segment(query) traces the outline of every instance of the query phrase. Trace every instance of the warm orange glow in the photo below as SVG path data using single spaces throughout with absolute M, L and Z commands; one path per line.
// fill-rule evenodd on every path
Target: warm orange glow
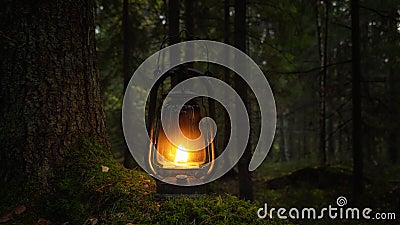
M 160 147 L 160 149 L 165 149 L 165 151 L 158 151 L 157 158 L 158 162 L 165 168 L 181 168 L 179 169 L 188 168 L 198 168 L 206 162 L 206 153 L 204 149 L 197 151 L 189 151 L 181 145 L 177 147 L 173 147 L 173 145 L 167 142 L 169 147 L 163 148 Z
M 184 165 L 188 162 L 189 154 L 184 147 L 180 146 L 179 145 L 175 155 L 175 159 L 174 162 L 180 164 Z
M 155 143 L 157 144 L 155 160 L 161 168 L 168 169 L 198 169 L 210 159 L 209 157 L 213 157 L 212 152 L 207 153 L 208 149 L 207 147 L 193 152 L 190 145 L 184 140 L 179 139 L 176 141 L 180 144 L 177 146 L 171 143 L 166 136 L 161 126 L 158 129 L 157 139 Z M 199 124 L 201 117 L 200 109 L 198 105 L 186 106 L 181 111 L 179 117 L 179 126 L 184 136 L 190 139 L 197 139 L 201 134 L 199 128 Z M 173 137 L 179 134 L 172 133 Z

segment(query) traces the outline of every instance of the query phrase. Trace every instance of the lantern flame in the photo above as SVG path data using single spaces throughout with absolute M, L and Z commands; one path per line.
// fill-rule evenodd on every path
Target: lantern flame
M 178 149 L 177 149 L 174 162 L 177 163 L 187 163 L 188 161 L 189 155 L 185 148 L 181 146 L 178 146 Z

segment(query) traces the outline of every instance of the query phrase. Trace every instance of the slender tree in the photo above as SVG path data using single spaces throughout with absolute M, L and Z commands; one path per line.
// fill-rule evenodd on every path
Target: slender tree
M 249 164 L 251 159 L 251 152 L 250 145 L 249 142 L 244 153 L 238 164 L 239 176 L 239 194 L 241 198 L 249 200 L 253 200 L 253 191 L 251 175 L 248 169 Z M 235 26 L 234 35 L 234 45 L 239 49 L 244 52 L 246 52 L 246 0 L 235 0 L 235 9 L 234 28 Z M 248 107 L 247 100 L 247 89 L 243 87 L 245 87 L 244 80 L 243 82 L 237 74 L 234 78 L 235 88 L 238 92 L 239 95 Z
M 363 181 L 362 183 L 363 175 L 363 159 L 361 141 L 361 84 L 360 86 L 361 79 L 360 56 L 360 25 L 359 12 L 360 4 L 359 0 L 351 0 L 351 10 L 352 32 L 352 102 L 353 110 L 352 108 L 353 130 L 352 140 L 353 152 L 353 162 L 354 184 L 353 191 L 355 200 L 358 201 L 363 188 Z
M 388 151 L 389 161 L 394 164 L 398 162 L 398 148 L 397 141 L 398 139 L 396 133 L 398 129 L 398 123 L 396 123 L 396 119 L 395 96 L 395 90 L 394 86 L 395 82 L 394 74 L 395 66 L 395 56 L 396 54 L 394 50 L 389 53 L 390 60 L 392 64 L 389 69 L 387 80 L 387 100 L 388 110 L 387 114 L 388 118 L 387 117 L 388 125 L 387 123 L 388 131 L 387 138 L 388 146 Z M 390 32 L 392 32 L 394 37 L 400 35 L 395 33 L 398 25 L 394 19 L 389 19 L 389 26 Z M 390 18 L 396 18 L 396 8 L 392 8 L 390 12 Z
M 132 73 L 132 40 L 133 36 L 132 31 L 132 24 L 130 16 L 130 0 L 123 0 L 123 16 L 122 20 L 123 44 L 123 75 L 124 87 L 123 92 L 124 94 L 127 87 L 131 77 Z M 132 169 L 135 164 L 128 147 L 125 142 L 123 146 L 124 155 L 124 159 L 123 163 L 126 168 Z
M 179 42 L 179 37 L 176 35 L 179 35 L 179 30 L 180 26 L 179 20 L 180 8 L 180 4 L 179 0 L 169 0 L 168 3 L 168 33 L 170 38 L 169 43 L 171 45 L 175 44 Z M 182 78 L 176 76 L 172 76 L 171 79 L 171 88 L 178 84 Z M 172 62 L 176 57 L 177 53 L 172 50 L 170 52 L 170 58 Z
M 230 24 L 230 0 L 224 0 L 224 43 L 226 44 L 230 44 L 230 37 L 231 33 Z M 224 146 L 229 142 L 230 134 L 230 121 L 229 116 L 228 114 L 224 114 Z M 224 74 L 224 79 L 226 83 L 231 84 L 231 73 L 229 69 L 225 67 Z
M 194 23 L 193 10 L 194 2 L 190 0 L 185 0 L 184 5 L 185 3 L 185 27 L 189 34 L 193 35 L 194 33 Z
M 317 0 L 315 5 L 316 11 L 316 15 L 317 35 L 319 55 L 320 67 L 319 74 L 318 72 L 319 78 L 319 94 L 320 100 L 319 105 L 320 103 L 319 112 L 319 124 L 320 128 L 319 133 L 319 153 L 321 164 L 325 165 L 327 161 L 326 150 L 326 79 L 327 67 L 326 69 L 327 62 L 326 58 L 327 50 L 327 33 L 328 11 L 327 6 L 325 6 L 325 29 L 323 29 L 321 12 L 320 11 L 321 5 L 321 1 Z M 324 3 L 326 5 L 329 3 Z
M 289 160 L 287 152 L 287 148 L 288 144 L 287 143 L 287 139 L 285 129 L 285 119 L 284 117 L 286 116 L 285 113 L 281 113 L 281 114 L 278 119 L 279 123 L 279 127 L 278 131 L 279 137 L 279 160 L 282 161 L 287 161 Z
M 108 147 L 108 139 L 106 133 L 105 118 L 100 97 L 100 89 L 97 70 L 94 28 L 94 0 L 79 0 L 77 1 L 3 1 L 0 13 L 1 41 L 1 58 L 0 73 L 2 77 L 0 96 L 1 103 L 0 114 L 0 143 L 1 155 L 0 160 L 2 181 L 17 178 L 28 178 L 31 182 L 39 184 L 44 192 L 51 190 L 51 179 L 61 171 L 65 153 L 76 146 L 79 138 L 88 137 Z
M 192 35 L 194 35 L 194 25 L 193 8 L 194 2 L 190 0 L 185 0 L 184 4 L 185 10 L 185 17 L 184 15 L 185 23 L 185 29 L 186 29 L 189 36 L 187 37 L 186 38 L 187 41 L 192 40 Z M 192 46 L 190 50 L 191 51 L 186 52 L 185 57 L 190 58 L 194 57 L 193 56 L 193 54 L 192 54 L 194 50 Z M 187 63 L 189 67 L 193 67 L 193 63 Z

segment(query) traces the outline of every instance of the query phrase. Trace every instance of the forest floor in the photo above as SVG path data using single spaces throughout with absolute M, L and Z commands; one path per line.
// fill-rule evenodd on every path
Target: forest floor
M 273 207 L 277 209 L 281 207 L 288 209 L 295 207 L 299 209 L 309 207 L 320 209 L 331 205 L 335 207 L 337 198 L 342 196 L 346 198 L 348 207 L 352 207 L 356 206 L 362 208 L 367 207 L 373 209 L 373 212 L 395 212 L 397 217 L 400 216 L 400 166 L 396 165 L 380 165 L 373 168 L 366 169 L 366 176 L 364 180 L 364 184 L 365 188 L 361 195 L 359 204 L 354 202 L 352 187 L 353 187 L 353 180 L 351 168 L 342 165 L 324 166 L 326 167 L 297 165 L 289 162 L 274 162 L 272 163 L 264 162 L 262 166 L 253 173 L 253 188 L 255 203 L 262 207 L 266 202 L 269 208 Z M 345 223 L 352 224 L 398 224 L 400 217 L 395 220 L 376 221 L 344 220 L 322 220 L 318 221 L 312 220 L 298 220 L 290 222 L 302 224 L 314 224 L 318 222 L 321 224 L 332 223 L 341 224 Z M 213 186 L 213 191 L 217 193 L 225 193 L 238 194 L 237 184 L 238 180 L 237 177 L 226 177 L 218 181 Z
M 61 224 L 65 225 L 86 224 L 90 225 L 107 224 L 121 224 L 125 225 L 138 224 L 238 224 L 290 224 L 289 221 L 274 219 L 262 220 L 257 217 L 258 206 L 251 202 L 241 200 L 234 196 L 226 194 L 210 194 L 200 198 L 172 198 L 162 201 L 155 199 L 155 182 L 148 174 L 138 170 L 127 170 L 100 146 L 84 140 L 77 150 L 69 152 L 63 165 L 65 172 L 58 175 L 52 181 L 53 190 L 49 193 L 42 193 L 39 187 L 21 180 L 14 179 L 0 186 L 0 224 L 34 224 L 38 225 Z
M 253 175 L 253 188 L 255 196 L 255 202 L 243 201 L 234 196 L 238 193 L 238 180 L 236 176 L 231 177 L 227 176 L 210 184 L 210 194 L 202 198 L 173 198 L 162 201 L 155 199 L 155 181 L 147 174 L 139 170 L 127 170 L 109 154 L 102 150 L 100 146 L 83 141 L 78 151 L 70 152 L 66 160 L 67 164 L 63 165 L 66 172 L 52 180 L 54 190 L 50 193 L 40 193 L 40 188 L 17 180 L 13 180 L 0 187 L 0 223 L 11 224 L 36 224 L 40 225 L 57 224 L 92 224 L 219 224 L 316 224 L 336 223 L 363 224 L 372 221 L 314 220 L 301 220 L 259 219 L 256 211 L 266 203 L 271 207 L 278 208 L 282 207 L 289 208 L 315 207 L 316 209 L 330 205 L 336 206 L 336 199 L 340 196 L 347 197 L 349 205 L 353 205 L 352 200 L 352 181 L 351 170 L 343 166 L 315 167 L 295 166 L 290 164 L 277 162 L 271 163 L 265 162 Z M 365 188 L 360 206 L 370 207 L 377 212 L 396 212 L 399 216 L 400 198 L 399 166 L 380 166 L 366 171 Z M 397 220 L 391 221 L 375 221 L 375 224 L 391 224 L 396 224 Z

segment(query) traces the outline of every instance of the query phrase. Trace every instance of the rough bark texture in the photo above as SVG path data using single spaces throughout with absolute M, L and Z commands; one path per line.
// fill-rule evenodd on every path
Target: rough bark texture
M 87 137 L 104 145 L 108 146 L 103 110 L 100 95 L 96 62 L 94 27 L 94 2 L 90 0 L 71 1 L 3 1 L 0 14 L 0 27 L 1 58 L 0 71 L 2 79 L 0 93 L 1 106 L 0 111 L 0 142 L 1 156 L 0 161 L 2 182 L 17 176 L 29 178 L 33 182 L 38 182 L 43 185 L 43 190 L 49 190 L 51 178 L 61 170 L 60 166 L 65 152 L 75 147 L 78 138 Z

